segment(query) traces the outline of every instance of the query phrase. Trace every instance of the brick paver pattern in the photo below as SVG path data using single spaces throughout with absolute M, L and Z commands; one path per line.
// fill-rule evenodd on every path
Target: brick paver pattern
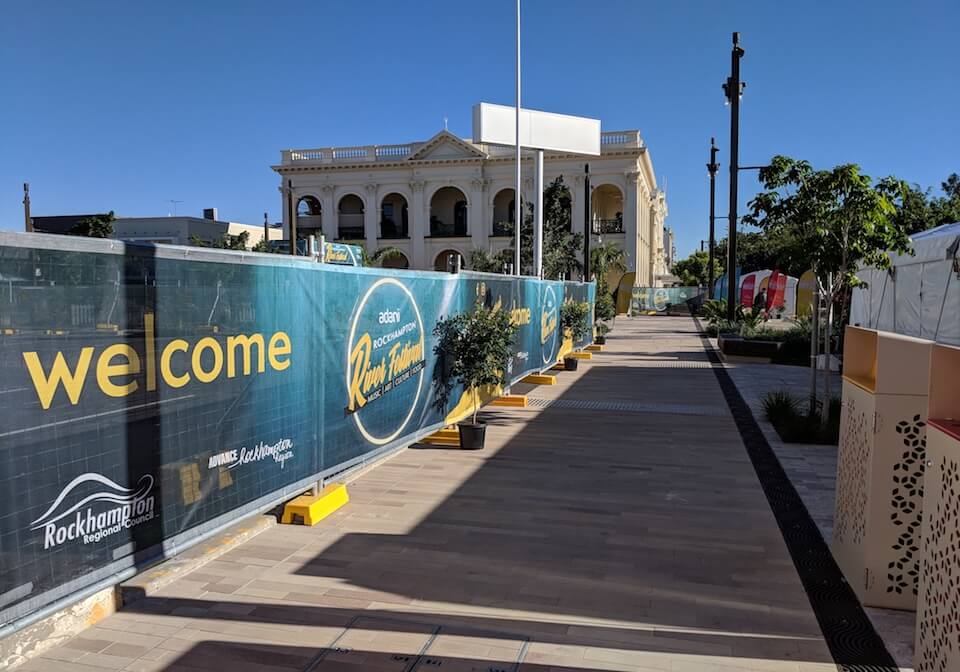
M 790 671 L 836 670 L 691 319 L 620 317 L 604 351 L 572 372 L 561 372 L 558 385 L 519 389 L 537 398 L 604 403 L 535 404 L 526 409 L 488 409 L 487 448 L 476 453 L 428 446 L 406 449 L 350 483 L 351 503 L 314 528 L 282 526 L 270 530 L 19 668 L 25 671 L 88 672 L 103 670 L 217 672 L 332 670 L 616 670 L 678 672 Z

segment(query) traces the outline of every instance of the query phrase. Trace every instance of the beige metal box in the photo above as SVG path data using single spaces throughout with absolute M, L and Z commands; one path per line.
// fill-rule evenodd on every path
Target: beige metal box
M 835 559 L 864 605 L 907 610 L 915 610 L 918 590 L 920 543 L 931 341 L 855 327 L 846 327 L 844 348 L 843 393 L 839 447 L 836 503 L 832 547 Z
M 932 350 L 929 401 L 930 413 L 924 493 L 920 575 L 916 631 L 915 664 L 917 672 L 950 672 L 960 669 L 960 348 L 937 344 Z

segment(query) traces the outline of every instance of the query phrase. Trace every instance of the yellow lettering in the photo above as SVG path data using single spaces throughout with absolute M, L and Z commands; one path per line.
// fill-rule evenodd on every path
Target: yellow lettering
M 350 355 L 350 366 L 352 370 L 352 376 L 349 384 L 348 395 L 348 411 L 353 411 L 363 407 L 366 403 L 366 399 L 361 389 L 361 384 L 369 364 L 372 347 L 372 341 L 369 333 L 364 333 L 358 340 Z
M 140 372 L 141 365 L 139 355 L 130 345 L 119 343 L 107 347 L 101 354 L 98 360 L 96 371 L 97 380 L 101 390 L 108 396 L 121 397 L 131 394 L 138 389 L 139 384 L 135 379 L 126 383 L 118 385 L 111 381 L 113 376 L 135 375 Z M 111 360 L 118 357 L 126 359 L 124 363 L 112 364 Z
M 555 315 L 551 313 L 543 313 L 541 323 L 541 343 L 545 343 L 549 337 L 557 328 L 557 319 Z
M 171 359 L 174 352 L 187 352 L 189 347 L 187 341 L 180 339 L 175 339 L 168 344 L 163 350 L 161 354 L 160 365 L 161 375 L 165 383 L 174 388 L 179 388 L 185 386 L 190 380 L 190 376 L 188 372 L 178 376 L 173 373 L 171 369 Z
M 291 343 L 288 335 L 284 332 L 278 330 L 271 338 L 269 342 L 268 355 L 271 367 L 275 370 L 280 371 L 287 369 L 290 365 L 289 358 L 282 360 L 278 358 L 281 356 L 291 355 Z
M 57 389 L 62 382 L 71 404 L 76 405 L 80 396 L 94 351 L 94 347 L 83 347 L 74 371 L 70 371 L 62 352 L 58 352 L 48 377 L 45 373 L 36 352 L 24 352 L 23 357 L 39 398 L 43 410 L 49 409 Z
M 151 391 L 156 390 L 156 364 L 155 341 L 155 326 L 153 313 L 147 313 L 144 315 L 145 337 L 146 377 L 146 390 Z
M 218 341 L 211 337 L 204 337 L 198 341 L 194 348 L 191 361 L 193 374 L 201 383 L 211 383 L 220 373 L 223 366 L 223 352 Z M 205 371 L 202 367 L 202 357 L 203 351 L 209 349 L 213 353 L 214 359 L 213 367 L 209 371 Z
M 254 334 L 249 337 L 243 334 L 235 336 L 229 336 L 226 343 L 227 351 L 227 377 L 231 378 L 236 376 L 236 350 L 238 346 L 242 348 L 243 375 L 251 375 L 251 350 L 253 345 L 257 346 L 258 363 L 257 372 L 262 374 L 265 370 L 265 353 L 264 340 L 262 334 Z

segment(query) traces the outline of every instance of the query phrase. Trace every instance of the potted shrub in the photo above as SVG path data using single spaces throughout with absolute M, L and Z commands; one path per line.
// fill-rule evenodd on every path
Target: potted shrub
M 562 331 L 565 337 L 569 336 L 575 344 L 583 338 L 587 330 L 587 321 L 590 307 L 588 303 L 571 300 L 564 303 L 561 308 L 560 320 Z M 578 369 L 578 359 L 569 356 L 564 358 L 565 370 L 574 371 Z
M 444 371 L 442 381 L 444 400 L 455 382 L 461 382 L 467 394 L 473 395 L 473 407 L 472 422 L 458 422 L 461 449 L 483 449 L 485 437 L 485 423 L 478 422 L 477 413 L 479 407 L 480 387 L 501 385 L 505 383 L 507 367 L 512 355 L 512 348 L 516 327 L 510 323 L 508 312 L 484 306 L 482 300 L 478 300 L 472 311 L 452 316 L 440 321 L 434 329 L 434 335 L 439 338 L 434 352 L 442 359 Z
M 606 334 L 610 332 L 611 328 L 606 324 L 602 322 L 596 322 L 596 330 L 595 343 L 599 345 L 605 345 L 605 338 Z
M 606 292 L 603 292 L 598 294 L 594 310 L 595 314 L 595 324 L 597 336 L 595 342 L 601 345 L 605 344 L 605 336 L 613 328 L 607 322 L 615 319 L 616 311 L 612 295 Z

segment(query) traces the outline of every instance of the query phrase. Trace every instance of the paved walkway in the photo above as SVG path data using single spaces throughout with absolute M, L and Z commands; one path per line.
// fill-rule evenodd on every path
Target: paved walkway
M 672 672 L 803 671 L 836 669 L 692 321 L 688 318 L 620 319 L 605 351 L 573 373 L 560 373 L 560 385 L 531 390 L 537 401 L 528 409 L 488 411 L 487 449 L 481 452 L 420 448 L 405 450 L 352 483 L 350 504 L 315 528 L 281 526 L 261 535 L 21 668 L 62 672 L 105 670 L 165 671 L 438 670 L 528 671 L 621 670 Z
M 831 544 L 836 495 L 837 447 L 821 445 L 783 442 L 772 425 L 763 417 L 762 398 L 766 392 L 786 389 L 802 400 L 809 394 L 810 370 L 804 367 L 763 364 L 727 364 L 727 371 L 750 406 L 766 438 L 799 494 L 825 541 Z M 905 671 L 913 669 L 915 629 L 915 612 L 867 607 L 865 611 L 899 667 Z M 831 389 L 833 395 L 841 395 L 840 375 L 832 374 Z

